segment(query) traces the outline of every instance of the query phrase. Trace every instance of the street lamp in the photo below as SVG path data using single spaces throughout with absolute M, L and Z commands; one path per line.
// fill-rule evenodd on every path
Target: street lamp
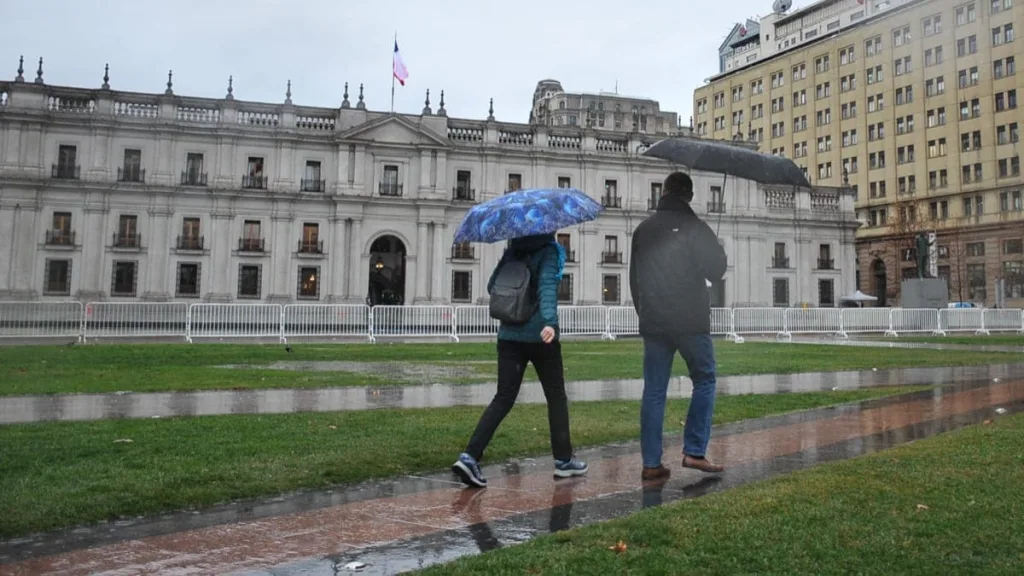
M 375 263 L 374 267 L 377 272 L 380 272 L 385 266 L 385 265 L 381 257 L 378 256 L 378 257 Z

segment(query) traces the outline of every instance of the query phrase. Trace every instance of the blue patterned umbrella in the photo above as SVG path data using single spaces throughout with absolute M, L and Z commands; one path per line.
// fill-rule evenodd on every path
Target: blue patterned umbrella
M 549 234 L 566 227 L 593 220 L 603 211 L 603 206 L 579 190 L 558 188 L 522 190 L 504 195 L 473 207 L 464 217 L 454 238 L 455 243 L 472 242 L 493 243 L 530 235 Z

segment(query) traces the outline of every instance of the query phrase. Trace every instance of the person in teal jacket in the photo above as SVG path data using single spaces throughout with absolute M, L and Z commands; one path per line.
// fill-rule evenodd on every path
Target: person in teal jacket
M 529 321 L 520 325 L 501 323 L 498 332 L 498 379 L 496 395 L 485 410 L 467 447 L 451 469 L 470 487 L 485 487 L 487 483 L 479 467 L 479 463 L 496 430 L 512 408 L 520 390 L 527 363 L 532 363 L 540 380 L 547 402 L 552 451 L 555 461 L 554 477 L 561 478 L 584 475 L 588 465 L 574 456 L 570 438 L 568 403 L 565 387 L 558 323 L 557 291 L 564 269 L 565 251 L 552 234 L 522 237 L 512 240 L 488 282 L 489 293 L 502 264 L 517 254 L 530 254 L 529 265 L 536 280 L 538 308 Z

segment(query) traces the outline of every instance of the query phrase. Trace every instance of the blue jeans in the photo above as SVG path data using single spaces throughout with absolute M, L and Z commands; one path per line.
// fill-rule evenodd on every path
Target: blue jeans
M 709 334 L 691 334 L 667 338 L 644 338 L 644 387 L 641 408 L 641 449 L 644 467 L 656 467 L 662 464 L 664 419 L 667 391 L 675 354 L 679 352 L 687 365 L 694 388 L 684 430 L 683 454 L 698 458 L 704 458 L 710 438 L 716 391 L 716 368 L 713 342 Z

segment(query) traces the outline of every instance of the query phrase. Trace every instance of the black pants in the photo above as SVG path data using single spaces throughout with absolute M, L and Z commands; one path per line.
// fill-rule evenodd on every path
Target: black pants
M 552 452 L 556 460 L 568 460 L 573 456 L 570 439 L 568 405 L 565 387 L 560 343 L 556 341 L 549 344 L 499 340 L 497 344 L 498 362 L 498 379 L 496 395 L 484 412 L 465 452 L 477 460 L 481 459 L 496 430 L 512 408 L 520 390 L 527 364 L 532 363 L 539 377 L 547 403 Z

